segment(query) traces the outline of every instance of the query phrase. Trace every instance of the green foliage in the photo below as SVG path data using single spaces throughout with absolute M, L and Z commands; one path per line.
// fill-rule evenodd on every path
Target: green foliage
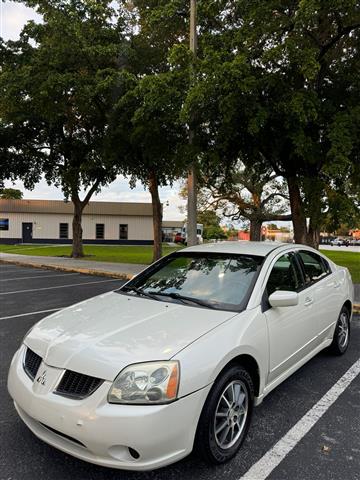
M 331 190 L 338 197 L 347 195 L 344 183 L 359 191 L 359 183 L 355 182 L 355 171 L 359 162 L 359 73 L 360 59 L 358 46 L 360 42 L 360 9 L 358 0 L 309 1 L 291 0 L 243 1 L 218 2 L 207 9 L 201 4 L 206 11 L 213 16 L 207 23 L 208 29 L 200 39 L 196 81 L 185 101 L 183 113 L 185 119 L 196 121 L 197 142 L 202 146 L 204 166 L 210 178 L 231 172 L 233 165 L 239 158 L 250 166 L 254 158 L 262 157 L 279 175 L 295 180 L 301 190 L 303 218 L 310 217 L 312 227 L 319 228 L 322 216 L 333 208 Z
M 78 195 L 80 189 L 93 188 L 92 192 L 115 178 L 116 170 L 106 160 L 104 154 L 107 120 L 115 95 L 121 95 L 126 80 L 118 66 L 118 58 L 121 47 L 126 42 L 118 28 L 112 21 L 113 11 L 108 2 L 76 1 L 55 1 L 26 2 L 36 7 L 45 20 L 40 25 L 29 21 L 24 28 L 19 41 L 3 43 L 1 52 L 0 97 L 0 110 L 5 133 L 11 136 L 16 148 L 11 147 L 11 156 L 23 161 L 39 164 L 48 182 L 61 186 L 66 197 Z M 13 171 L 12 175 L 22 176 L 22 171 Z
M 204 225 L 204 229 L 206 227 L 218 227 L 220 224 L 220 217 L 212 210 L 204 210 L 206 211 L 199 212 L 198 215 L 198 223 L 200 223 Z
M 0 198 L 3 199 L 22 199 L 23 195 L 23 194 L 20 190 L 11 188 L 4 188 L 0 190 Z
M 221 227 L 211 226 L 206 228 L 204 228 L 203 237 L 206 240 L 214 239 L 221 240 L 225 240 L 227 237 L 227 235 Z
M 148 181 L 149 171 L 154 169 L 159 185 L 165 185 L 171 182 L 182 174 L 184 170 L 184 162 L 181 153 L 187 137 L 185 127 L 180 121 L 179 117 L 185 85 L 183 75 L 173 71 L 154 75 L 147 75 L 139 79 L 133 79 L 132 88 L 117 102 L 110 124 L 108 154 L 114 158 L 114 162 L 120 161 L 124 171 L 135 180 L 140 180 L 146 185 Z
M 228 237 L 220 226 L 220 219 L 213 210 L 206 210 L 198 213 L 198 223 L 203 224 L 203 239 L 225 239 Z
M 156 173 L 157 184 L 164 185 L 184 174 L 190 161 L 196 158 L 200 172 L 208 184 L 217 185 L 219 178 L 226 179 L 229 187 L 239 184 L 234 173 L 240 160 L 249 171 L 261 165 L 292 182 L 299 191 L 301 221 L 306 225 L 306 216 L 315 230 L 325 222 L 331 228 L 356 216 L 360 206 L 360 96 L 360 56 L 359 51 L 360 9 L 358 0 L 198 0 L 199 47 L 196 59 L 188 49 L 189 3 L 181 0 L 133 0 L 129 2 L 112 2 L 105 0 L 28 0 L 23 3 L 36 8 L 45 20 L 43 24 L 27 23 L 18 42 L 0 42 L 0 150 L 1 160 L 0 179 L 22 177 L 26 186 L 33 186 L 43 170 L 48 181 L 61 186 L 66 196 L 77 197 L 81 188 L 88 189 L 89 196 L 114 178 L 119 170 L 147 186 L 150 172 Z M 188 143 L 188 127 L 194 132 L 192 147 Z

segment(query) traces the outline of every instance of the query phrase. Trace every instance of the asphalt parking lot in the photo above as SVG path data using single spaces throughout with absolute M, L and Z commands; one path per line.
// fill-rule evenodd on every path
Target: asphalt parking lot
M 240 452 L 230 463 L 217 467 L 209 467 L 192 455 L 176 464 L 160 470 L 146 473 L 127 472 L 108 469 L 85 463 L 52 448 L 36 438 L 18 418 L 6 389 L 7 372 L 13 354 L 32 325 L 53 311 L 85 299 L 114 289 L 121 285 L 123 281 L 100 277 L 0 264 L 0 406 L 0 478 L 8 480 L 31 480 L 35 478 L 43 480 L 85 479 L 98 480 L 124 480 L 219 479 L 240 480 L 244 478 L 256 480 L 270 479 L 277 480 L 335 479 L 352 480 L 360 479 L 360 375 L 356 376 L 308 431 L 299 435 L 299 429 L 304 428 L 303 423 L 297 424 L 319 401 L 360 358 L 360 317 L 355 318 L 352 324 L 352 336 L 349 349 L 343 357 L 334 357 L 325 352 L 318 355 L 269 395 L 255 412 L 249 435 Z M 291 428 L 294 433 L 288 455 L 276 459 L 276 455 L 289 443 L 289 436 L 284 437 Z M 250 472 L 257 472 L 254 477 L 245 476 L 251 467 Z M 270 470 L 271 461 L 278 465 Z

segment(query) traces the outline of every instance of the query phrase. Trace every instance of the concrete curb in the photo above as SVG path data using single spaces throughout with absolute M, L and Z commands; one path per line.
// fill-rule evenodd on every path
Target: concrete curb
M 25 266 L 50 270 L 62 271 L 74 273 L 80 273 L 89 275 L 109 277 L 112 278 L 116 278 L 124 280 L 129 280 L 134 277 L 134 274 L 125 272 L 112 272 L 101 270 L 83 268 L 71 267 L 56 265 L 44 264 L 28 262 L 24 262 L 16 260 L 0 260 L 0 264 L 12 264 L 20 266 Z

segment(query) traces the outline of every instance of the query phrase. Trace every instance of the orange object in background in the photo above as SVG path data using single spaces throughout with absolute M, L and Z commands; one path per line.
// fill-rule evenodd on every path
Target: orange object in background
M 245 231 L 240 231 L 242 230 L 238 231 L 238 240 L 245 240 L 249 241 L 250 239 L 250 233 Z
M 353 239 L 359 240 L 360 238 L 360 229 L 356 229 L 351 231 L 350 230 L 349 235 L 353 237 Z

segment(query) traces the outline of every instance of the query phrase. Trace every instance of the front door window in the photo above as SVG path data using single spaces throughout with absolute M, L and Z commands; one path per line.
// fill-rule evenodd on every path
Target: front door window
M 266 291 L 269 297 L 274 292 L 278 290 L 289 291 L 298 291 L 303 285 L 302 277 L 294 254 L 288 253 L 280 257 L 276 262 L 273 267 L 267 283 Z

